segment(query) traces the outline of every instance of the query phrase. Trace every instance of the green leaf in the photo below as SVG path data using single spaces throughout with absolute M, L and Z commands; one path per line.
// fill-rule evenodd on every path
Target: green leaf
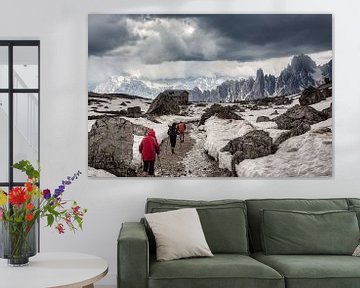
M 78 224 L 79 227 L 82 231 L 82 225 L 83 223 L 81 218 L 77 216 L 75 216 L 75 220 Z
M 13 163 L 13 167 L 27 174 L 28 177 L 34 179 L 38 180 L 40 177 L 40 168 L 36 169 L 33 166 L 28 160 L 22 160 L 18 162 L 14 164 Z
M 50 214 L 48 214 L 47 217 L 47 222 L 48 226 L 50 226 L 51 227 L 54 221 L 54 216 Z
M 57 217 L 61 214 L 55 210 L 52 206 L 48 206 L 47 208 L 48 212 L 56 217 Z

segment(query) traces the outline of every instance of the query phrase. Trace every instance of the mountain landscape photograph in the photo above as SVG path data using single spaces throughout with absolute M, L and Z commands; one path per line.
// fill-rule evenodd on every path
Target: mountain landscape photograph
M 332 69 L 332 14 L 327 14 L 90 14 L 88 19 L 88 177 L 95 177 L 329 177 L 333 176 Z

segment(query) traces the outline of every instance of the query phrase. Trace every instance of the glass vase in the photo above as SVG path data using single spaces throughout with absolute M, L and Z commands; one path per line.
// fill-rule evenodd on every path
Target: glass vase
M 37 225 L 36 223 L 30 227 L 28 222 L 13 222 L 1 221 L 1 234 L 0 253 L 0 257 L 8 260 L 8 266 L 23 266 L 28 265 L 29 261 L 29 257 L 36 255 L 37 249 L 37 239 L 36 235 Z

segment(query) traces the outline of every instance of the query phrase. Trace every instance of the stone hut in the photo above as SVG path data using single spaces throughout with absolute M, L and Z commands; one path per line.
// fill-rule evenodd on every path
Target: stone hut
M 162 93 L 173 99 L 179 105 L 187 105 L 189 101 L 189 92 L 185 90 L 177 90 L 173 89 L 175 90 L 166 90 Z

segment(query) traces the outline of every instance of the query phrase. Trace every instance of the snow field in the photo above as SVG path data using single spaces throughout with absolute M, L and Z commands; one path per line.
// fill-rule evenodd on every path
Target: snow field
M 265 177 L 328 176 L 332 175 L 332 133 L 315 133 L 318 129 L 326 127 L 332 128 L 332 118 L 325 121 L 312 125 L 311 131 L 299 136 L 293 137 L 282 143 L 275 154 L 255 159 L 247 159 L 236 165 L 236 170 L 239 177 Z M 196 144 L 184 159 L 183 162 L 187 170 L 198 171 L 197 175 L 193 174 L 192 176 L 206 176 L 206 172 L 202 172 L 198 163 L 206 164 L 204 151 L 219 162 L 219 168 L 225 168 L 231 171 L 231 163 L 232 155 L 228 152 L 219 152 L 230 140 L 240 137 L 253 130 L 262 130 L 267 131 L 274 142 L 284 130 L 278 130 L 275 122 L 256 122 L 257 116 L 267 116 L 271 119 L 286 112 L 289 108 L 299 103 L 299 95 L 294 95 L 292 104 L 288 105 L 268 107 L 258 110 L 249 110 L 239 113 L 245 120 L 220 119 L 214 116 L 208 119 L 203 126 L 194 129 L 190 136 L 196 139 Z M 209 102 L 206 107 L 187 106 L 186 110 L 189 116 L 166 115 L 155 118 L 161 123 L 155 123 L 145 118 L 137 118 L 121 117 L 135 124 L 154 129 L 159 143 L 167 139 L 168 126 L 181 120 L 185 122 L 199 120 L 205 109 L 213 104 Z M 109 106 L 106 110 L 117 110 L 140 105 L 142 111 L 148 110 L 149 104 L 140 99 L 126 99 L 118 98 L 112 100 L 109 104 L 100 103 L 105 106 Z M 138 150 L 139 145 L 143 137 L 142 135 L 134 135 L 133 154 L 132 166 L 137 167 L 141 165 L 141 156 Z M 89 167 L 89 176 L 112 177 L 116 176 L 102 170 L 97 170 Z M 332 98 L 327 99 L 311 106 L 320 111 L 330 106 Z M 90 131 L 96 120 L 88 120 L 88 131 Z M 93 105 L 89 105 L 89 115 L 97 115 L 91 109 Z M 124 107 L 118 104 L 127 101 L 132 101 Z M 279 115 L 271 115 L 276 109 Z M 232 104 L 222 104 L 224 107 Z
M 231 171 L 231 154 L 228 152 L 220 152 L 221 148 L 222 148 L 231 140 L 238 137 L 242 136 L 248 132 L 254 130 L 254 126 L 249 123 L 248 121 L 240 120 L 220 119 L 214 116 L 213 116 L 205 122 L 203 129 L 206 131 L 206 139 L 204 144 L 204 148 L 210 156 L 219 161 L 219 168 L 225 168 Z
M 239 177 L 296 177 L 303 176 L 307 177 L 322 176 L 332 176 L 332 133 L 327 133 L 321 134 L 312 129 L 308 132 L 302 135 L 290 138 L 282 143 L 276 153 L 271 155 L 254 159 L 247 159 L 236 165 L 236 170 Z M 318 128 L 327 127 L 326 121 L 324 121 L 322 126 L 317 124 Z
M 325 127 L 332 128 L 332 118 L 325 121 L 314 124 L 309 132 L 299 136 L 293 137 L 282 143 L 276 153 L 271 155 L 254 159 L 247 159 L 243 161 L 236 166 L 236 171 L 239 177 L 263 177 L 328 176 L 332 176 L 332 133 L 316 133 L 316 130 Z M 281 109 L 275 107 L 258 110 L 253 110 L 239 113 L 246 120 L 228 120 L 220 119 L 214 116 L 207 120 L 202 127 L 198 127 L 206 132 L 206 139 L 204 144 L 204 148 L 210 156 L 218 160 L 220 168 L 225 168 L 231 171 L 231 163 L 232 155 L 228 152 L 219 152 L 230 140 L 240 137 L 253 130 L 265 130 L 274 141 L 286 130 L 277 129 L 276 122 L 256 122 L 257 116 L 267 116 L 271 119 L 285 112 L 291 107 L 299 103 L 296 96 L 293 103 L 285 106 Z M 330 106 L 333 98 L 329 98 L 311 106 L 320 111 Z M 277 115 L 269 115 L 276 110 L 280 113 Z
M 138 106 L 140 107 L 142 111 L 147 111 L 150 105 L 151 99 L 147 100 L 141 99 L 130 99 L 118 97 L 119 98 L 110 99 L 104 98 L 100 98 L 97 100 L 108 101 L 105 103 L 101 102 L 98 104 L 92 104 L 88 106 L 88 116 L 99 115 L 104 115 L 93 111 L 91 110 L 95 109 L 99 111 L 114 111 L 127 110 L 128 107 L 133 107 Z M 123 102 L 125 102 L 127 106 L 125 106 L 119 105 Z M 105 108 L 105 106 L 107 107 L 109 108 Z

